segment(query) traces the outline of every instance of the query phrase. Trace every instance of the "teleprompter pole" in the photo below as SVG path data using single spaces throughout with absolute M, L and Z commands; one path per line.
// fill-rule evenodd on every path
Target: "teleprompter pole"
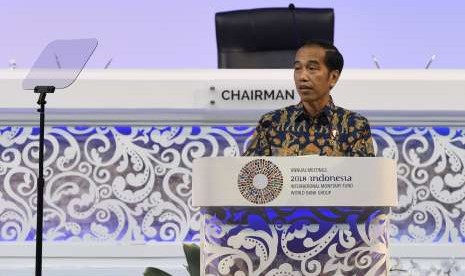
M 37 104 L 41 107 L 37 110 L 40 114 L 40 124 L 39 147 L 39 174 L 37 182 L 37 213 L 36 218 L 37 222 L 36 231 L 36 245 L 35 268 L 35 276 L 42 276 L 42 255 L 43 233 L 43 209 L 44 187 L 45 184 L 43 172 L 44 170 L 44 143 L 45 121 L 45 114 L 46 94 L 54 92 L 55 88 L 54 86 L 38 86 L 34 88 L 34 92 L 39 94 L 39 98 Z

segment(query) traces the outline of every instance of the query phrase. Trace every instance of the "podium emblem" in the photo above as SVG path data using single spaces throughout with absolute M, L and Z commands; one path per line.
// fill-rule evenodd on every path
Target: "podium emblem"
M 255 204 L 265 204 L 271 202 L 279 195 L 282 190 L 283 182 L 283 176 L 277 165 L 268 160 L 262 159 L 257 159 L 247 163 L 241 170 L 238 177 L 238 187 L 241 194 L 245 199 Z

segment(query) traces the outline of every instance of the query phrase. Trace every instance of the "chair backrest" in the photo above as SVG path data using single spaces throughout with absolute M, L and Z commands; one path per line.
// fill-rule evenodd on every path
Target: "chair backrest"
M 334 9 L 294 8 L 260 8 L 262 9 L 240 10 L 217 13 L 215 17 L 218 57 L 218 68 L 292 68 L 295 52 L 304 42 L 311 40 L 318 40 L 333 44 L 334 30 Z

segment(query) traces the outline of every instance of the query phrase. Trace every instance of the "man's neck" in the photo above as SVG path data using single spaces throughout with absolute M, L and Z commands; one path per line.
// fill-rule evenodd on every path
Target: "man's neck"
M 303 105 L 306 112 L 307 113 L 311 116 L 314 117 L 318 115 L 330 101 L 330 97 L 328 96 L 329 97 L 324 97 L 320 99 L 310 102 L 303 102 Z

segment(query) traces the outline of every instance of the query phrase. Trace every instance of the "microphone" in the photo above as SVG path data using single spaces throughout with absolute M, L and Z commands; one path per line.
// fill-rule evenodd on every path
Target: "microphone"
M 373 55 L 371 56 L 374 63 L 377 69 L 381 69 L 380 65 L 378 61 L 378 60 L 375 55 Z
M 111 64 L 113 60 L 113 58 L 110 58 L 104 67 L 104 69 L 108 69 Z
M 57 67 L 57 68 L 61 69 L 62 67 L 60 60 L 57 54 L 55 52 L 54 54 L 55 60 Z
M 425 69 L 429 69 L 430 66 L 434 60 L 435 60 L 436 56 L 434 53 L 429 60 L 426 66 L 425 65 Z

